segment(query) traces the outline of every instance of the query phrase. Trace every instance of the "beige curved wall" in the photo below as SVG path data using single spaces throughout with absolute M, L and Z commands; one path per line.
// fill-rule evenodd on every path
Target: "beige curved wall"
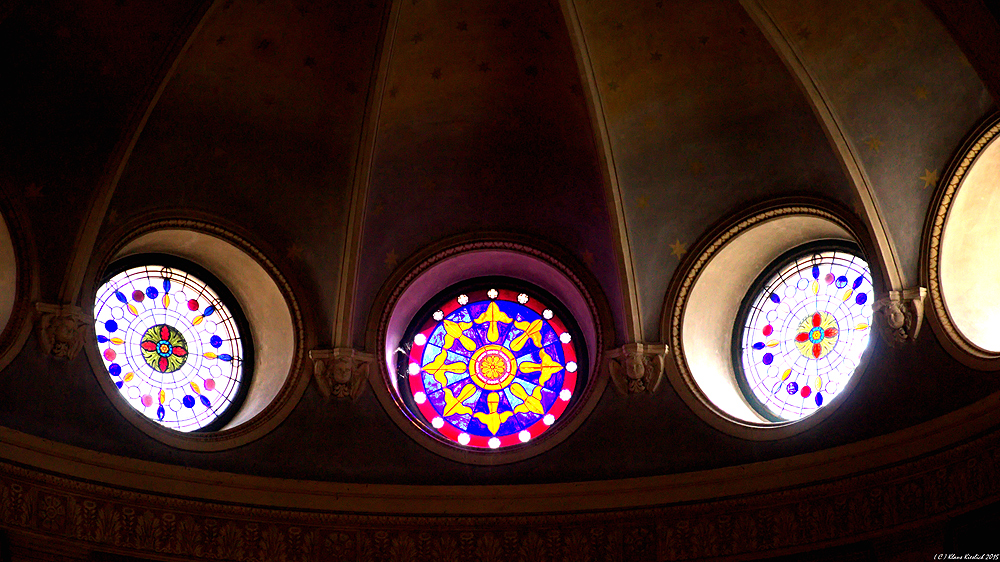
M 12 240 L 5 221 L 0 215 L 0 334 L 5 329 L 12 313 L 15 301 L 17 280 L 17 267 Z
M 282 292 L 263 268 L 250 256 L 224 240 L 195 231 L 176 229 L 165 229 L 152 232 L 137 239 L 121 250 L 116 257 L 145 253 L 167 253 L 188 259 L 206 268 L 220 279 L 234 295 L 242 307 L 251 327 L 255 350 L 254 376 L 244 404 L 231 422 L 223 429 L 230 429 L 244 424 L 265 409 L 276 397 L 287 380 L 295 352 L 294 325 Z
M 708 263 L 694 285 L 683 319 L 683 344 L 688 364 L 696 383 L 704 395 L 717 407 L 739 420 L 754 423 L 769 423 L 750 407 L 738 386 L 732 362 L 731 336 L 742 299 L 757 277 L 771 262 L 786 251 L 810 241 L 828 239 L 851 240 L 850 235 L 839 225 L 819 217 L 795 215 L 772 220 L 756 226 L 737 236 Z
M 955 325 L 971 343 L 988 351 L 1000 353 L 1000 332 L 997 328 L 997 316 L 1000 311 L 1000 291 L 996 290 L 1000 273 L 1000 143 L 994 142 L 985 149 L 973 164 L 957 192 L 942 234 L 940 261 L 941 290 L 946 307 Z

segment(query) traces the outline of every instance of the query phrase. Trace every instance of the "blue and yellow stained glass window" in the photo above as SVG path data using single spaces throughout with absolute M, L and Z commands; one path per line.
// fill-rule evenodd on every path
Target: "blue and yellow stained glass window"
M 748 402 L 759 414 L 772 421 L 796 420 L 813 413 L 843 391 L 857 368 L 869 341 L 873 315 L 873 284 L 868 264 L 853 249 L 828 248 L 808 250 L 780 263 L 776 271 L 772 269 L 756 284 L 759 288 L 744 307 L 735 336 L 737 379 Z
M 98 347 L 109 376 L 126 402 L 145 417 L 168 428 L 184 432 L 216 428 L 231 417 L 243 395 L 248 377 L 246 355 L 250 344 L 240 327 L 244 323 L 208 283 L 191 273 L 177 267 L 144 264 L 119 271 L 104 283 L 97 292 L 94 311 Z
M 430 318 L 410 332 L 410 350 L 400 368 L 414 413 L 427 431 L 462 447 L 490 450 L 528 443 L 550 429 L 564 414 L 577 393 L 578 383 L 583 382 L 576 340 L 568 323 L 535 295 L 525 292 L 500 288 L 490 288 L 455 295 L 430 314 Z

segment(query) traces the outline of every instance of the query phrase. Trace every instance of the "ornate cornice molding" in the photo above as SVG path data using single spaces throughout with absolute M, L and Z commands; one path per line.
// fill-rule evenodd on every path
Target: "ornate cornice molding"
M 1000 354 L 981 349 L 966 338 L 955 325 L 946 305 L 941 287 L 940 255 L 942 235 L 958 191 L 969 170 L 983 151 L 1000 133 L 1000 112 L 990 116 L 976 128 L 957 153 L 943 175 L 945 181 L 941 182 L 932 202 L 924 232 L 924 243 L 922 261 L 923 284 L 927 286 L 929 299 L 933 312 L 931 325 L 941 333 L 944 346 L 955 358 L 975 368 L 996 370 L 1000 368 Z
M 924 455 L 918 451 L 905 463 L 888 463 L 819 483 L 782 487 L 779 482 L 769 491 L 627 509 L 578 511 L 569 502 L 559 512 L 497 515 L 419 515 L 349 512 L 337 508 L 295 509 L 179 497 L 175 494 L 143 492 L 56 474 L 0 460 L 0 527 L 95 549 L 173 559 L 254 560 L 471 560 L 504 559 L 561 560 L 565 559 L 676 560 L 769 553 L 773 555 L 852 542 L 925 525 L 992 502 L 1000 496 L 1000 432 L 993 429 L 971 440 Z M 980 422 L 996 423 L 996 414 L 972 419 L 966 411 L 950 422 L 966 431 L 975 431 Z M 974 407 L 997 410 L 997 395 Z M 495 502 L 490 489 L 482 491 L 480 502 Z M 927 431 L 922 438 L 936 443 L 941 436 Z M 326 500 L 341 507 L 337 496 Z M 922 439 L 914 432 L 912 447 Z

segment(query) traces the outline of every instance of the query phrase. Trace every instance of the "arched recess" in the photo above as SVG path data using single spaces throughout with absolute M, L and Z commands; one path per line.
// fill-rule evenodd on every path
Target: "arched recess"
M 297 404 L 310 380 L 309 374 L 304 368 L 305 348 L 315 343 L 308 340 L 307 320 L 299 304 L 298 291 L 269 256 L 274 252 L 261 250 L 266 247 L 230 225 L 222 226 L 203 220 L 140 217 L 107 236 L 106 240 L 114 241 L 100 246 L 88 272 L 81 304 L 85 311 L 93 310 L 96 290 L 109 264 L 122 258 L 147 254 L 164 254 L 188 260 L 210 272 L 233 294 L 245 313 L 254 342 L 254 373 L 244 402 L 233 418 L 220 431 L 183 433 L 164 428 L 136 411 L 121 398 L 100 357 L 92 324 L 87 329 L 86 353 L 101 387 L 122 415 L 146 434 L 170 446 L 197 451 L 225 450 L 245 444 L 261 437 L 281 423 Z
M 0 192 L 0 372 L 4 369 L 20 351 L 31 332 L 32 307 L 37 298 L 38 274 L 33 241 L 23 212 Z
M 1000 311 L 1000 292 L 996 291 L 996 280 L 1000 273 L 1000 227 L 1000 157 L 1000 113 L 994 113 L 976 127 L 959 148 L 945 173 L 932 203 L 925 227 L 921 273 L 928 290 L 933 313 L 928 314 L 930 323 L 944 346 L 956 359 L 973 368 L 984 370 L 1000 370 L 1000 333 L 996 329 L 996 319 Z
M 860 220 L 844 209 L 829 202 L 806 198 L 775 200 L 752 207 L 717 224 L 690 251 L 680 265 L 668 290 L 661 318 L 661 330 L 666 336 L 673 361 L 667 362 L 666 373 L 676 391 L 692 410 L 708 424 L 726 433 L 749 440 L 772 440 L 786 438 L 814 427 L 837 409 L 864 376 L 873 345 L 869 345 L 845 388 L 832 400 L 814 413 L 797 421 L 768 421 L 751 407 L 739 386 L 733 362 L 731 336 L 742 302 L 755 279 L 779 257 L 791 250 L 816 241 L 843 241 L 857 244 L 867 257 L 872 251 Z M 885 274 L 877 260 L 869 260 L 875 291 L 885 291 Z
M 578 428 L 592 411 L 607 386 L 607 372 L 602 367 L 605 347 L 615 341 L 612 316 L 603 291 L 587 269 L 562 250 L 536 240 L 504 233 L 479 233 L 444 240 L 410 257 L 383 286 L 369 314 L 366 349 L 375 351 L 377 368 L 370 370 L 369 380 L 378 399 L 392 420 L 413 439 L 436 454 L 468 464 L 494 465 L 514 462 L 540 454 L 562 442 Z M 502 277 L 536 286 L 556 298 L 575 319 L 586 341 L 589 374 L 587 386 L 564 414 L 559 424 L 524 446 L 506 450 L 481 452 L 456 448 L 432 437 L 420 428 L 409 418 L 397 389 L 396 355 L 406 329 L 414 315 L 425 303 L 443 290 L 466 281 L 484 277 Z

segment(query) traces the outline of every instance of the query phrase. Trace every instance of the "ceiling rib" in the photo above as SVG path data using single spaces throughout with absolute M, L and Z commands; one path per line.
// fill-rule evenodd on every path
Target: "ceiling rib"
M 387 18 L 383 20 L 382 31 L 373 66 L 375 71 L 371 78 L 358 152 L 354 167 L 349 214 L 336 297 L 336 309 L 333 321 L 333 347 L 352 347 L 355 298 L 359 259 L 363 238 L 366 206 L 377 142 L 377 133 L 397 27 L 399 23 L 401 0 L 391 0 Z
M 599 157 L 617 261 L 617 267 L 621 283 L 621 297 L 626 334 L 621 334 L 625 340 L 631 342 L 644 342 L 644 336 L 652 336 L 642 333 L 638 291 L 622 197 L 616 165 L 604 109 L 586 39 L 574 0 L 561 0 L 560 3 L 574 50 L 586 99 L 596 146 Z
M 73 254 L 59 291 L 59 303 L 70 304 L 77 302 L 98 236 L 113 196 L 135 146 L 143 130 L 167 85 L 178 69 L 181 60 L 210 16 L 225 1 L 221 0 L 208 0 L 193 10 L 187 24 L 176 37 L 172 47 L 163 58 L 163 64 L 150 82 L 150 86 L 135 105 L 124 132 L 112 152 L 104 172 L 98 183 L 90 206 L 84 219 L 73 250 Z
M 806 96 L 860 199 L 865 213 L 862 217 L 877 254 L 875 258 L 882 265 L 887 291 L 903 290 L 906 277 L 899 264 L 896 249 L 886 225 L 869 178 L 858 156 L 858 151 L 846 134 L 830 100 L 807 67 L 785 32 L 780 28 L 766 8 L 759 0 L 739 0 L 742 6 L 754 21 L 805 92 Z

